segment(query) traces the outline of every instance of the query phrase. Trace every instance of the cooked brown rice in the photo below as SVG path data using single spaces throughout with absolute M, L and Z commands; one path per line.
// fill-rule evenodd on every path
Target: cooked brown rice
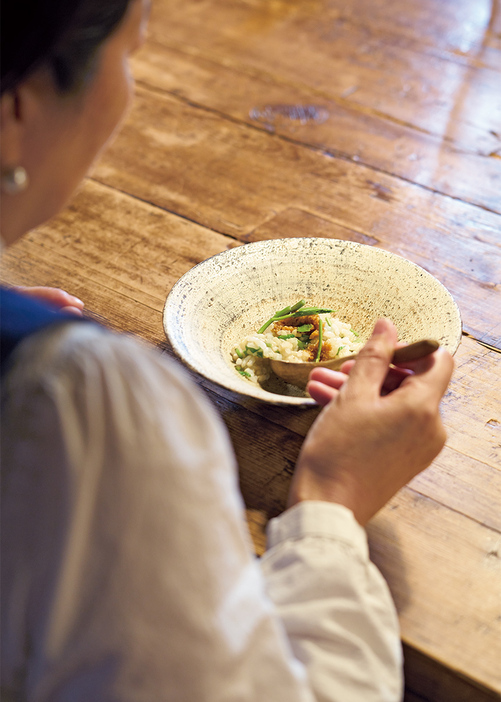
M 315 347 L 315 334 L 318 339 L 318 319 L 322 319 L 323 337 L 320 360 L 339 358 L 358 352 L 362 346 L 357 333 L 346 323 L 333 316 L 333 312 L 297 318 L 294 322 L 276 321 L 269 326 L 264 333 L 253 332 L 241 340 L 231 353 L 232 359 L 237 371 L 252 382 L 260 384 L 268 380 L 271 374 L 268 359 L 301 362 L 316 360 L 314 356 L 318 349 L 318 341 Z M 310 344 L 306 348 L 300 339 L 305 337 L 298 330 L 305 325 L 313 327 Z

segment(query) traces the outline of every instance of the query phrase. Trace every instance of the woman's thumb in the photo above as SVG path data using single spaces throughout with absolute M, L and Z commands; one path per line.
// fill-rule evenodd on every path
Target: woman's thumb
M 382 318 L 376 322 L 372 335 L 366 344 L 360 352 L 346 384 L 346 392 L 352 394 L 369 393 L 379 396 L 382 386 L 387 374 L 389 365 L 394 352 L 397 341 L 397 334 L 395 326 L 390 319 Z

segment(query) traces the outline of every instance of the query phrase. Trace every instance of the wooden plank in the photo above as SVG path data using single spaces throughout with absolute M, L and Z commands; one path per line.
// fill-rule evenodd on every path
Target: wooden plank
M 467 65 L 484 66 L 500 70 L 499 53 L 495 49 L 496 4 L 486 0 L 473 3 L 465 1 L 446 0 L 441 2 L 439 12 L 435 0 L 417 3 L 413 2 L 399 2 L 398 11 L 390 14 L 386 3 L 382 0 L 369 3 L 360 0 L 342 6 L 342 17 L 348 23 L 362 26 L 372 37 L 375 33 L 379 40 L 385 44 L 402 46 L 447 60 Z M 491 52 L 484 50 L 492 46 Z
M 304 210 L 324 220 L 378 240 L 381 246 L 414 261 L 431 272 L 449 288 L 460 306 L 466 330 L 481 340 L 494 345 L 501 345 L 501 320 L 499 301 L 501 261 L 500 216 L 429 191 L 396 178 L 347 161 L 327 156 L 261 131 L 250 129 L 151 90 L 139 89 L 134 109 L 121 134 L 95 171 L 95 179 L 181 215 L 206 227 L 245 241 L 249 234 L 287 209 Z M 155 154 L 146 161 L 143 153 Z M 305 235 L 316 235 L 311 229 Z
M 389 121 L 380 115 L 365 112 L 350 104 L 348 99 L 328 99 L 307 86 L 292 86 L 228 66 L 150 42 L 134 60 L 134 72 L 138 80 L 145 84 L 183 97 L 191 102 L 228 115 L 234 119 L 254 125 L 321 150 L 345 157 L 449 195 L 500 212 L 501 208 L 500 184 L 501 178 L 501 160 L 468 150 L 460 150 L 453 143 L 393 121 Z
M 213 25 L 218 31 L 216 36 L 208 37 L 205 41 L 221 44 L 220 35 L 233 37 L 240 25 L 248 24 L 256 29 L 273 30 L 276 25 L 286 21 L 318 18 L 329 31 L 334 23 L 341 24 L 352 23 L 365 29 L 367 35 L 382 37 L 382 43 L 389 43 L 390 38 L 418 42 L 423 49 L 449 51 L 451 60 L 467 59 L 484 43 L 486 32 L 491 31 L 493 35 L 499 34 L 498 15 L 489 0 L 478 0 L 474 5 L 468 0 L 440 0 L 440 7 L 438 12 L 436 0 L 422 0 L 418 3 L 408 0 L 399 0 L 397 11 L 389 13 L 387 4 L 382 0 L 353 0 L 349 3 L 333 0 L 329 2 L 290 2 L 285 0 L 269 3 L 259 0 L 233 3 L 209 0 L 181 2 L 155 2 L 152 25 L 163 23 L 170 36 L 176 36 L 195 24 L 204 22 L 206 27 L 212 26 L 209 22 L 214 16 Z M 226 21 L 217 23 L 222 17 L 226 17 Z
M 407 688 L 406 688 L 404 696 L 404 702 L 429 702 L 425 698 L 419 695 L 418 695 Z
M 166 35 L 168 40 L 199 49 L 205 56 L 231 64 L 236 61 L 264 74 L 271 74 L 282 81 L 311 85 L 328 96 L 339 97 L 356 87 L 349 100 L 355 104 L 430 133 L 454 139 L 458 143 L 490 153 L 499 147 L 500 99 L 497 89 L 499 70 L 468 66 L 453 57 L 482 53 L 483 39 L 490 23 L 488 0 L 481 0 L 468 10 L 462 2 L 463 16 L 469 16 L 468 24 L 462 21 L 461 11 L 456 14 L 451 10 L 442 25 L 442 4 L 438 13 L 435 3 L 427 3 L 426 12 L 434 18 L 428 24 L 429 43 L 444 44 L 449 50 L 448 55 L 429 55 L 422 51 L 420 25 L 427 24 L 426 13 L 416 28 L 410 30 L 413 40 L 397 29 L 396 14 L 407 27 L 413 26 L 421 4 L 409 2 L 403 3 L 381 23 L 363 19 L 370 16 L 370 2 L 353 3 L 354 24 L 346 14 L 346 3 L 321 1 L 314 3 L 259 2 L 245 3 L 213 1 L 187 3 L 178 1 L 174 3 L 158 2 L 154 9 L 151 36 L 160 43 Z M 479 109 L 479 98 L 485 102 L 485 109 Z
M 498 690 L 476 684 L 462 676 L 460 671 L 453 671 L 426 656 L 420 651 L 404 643 L 404 673 L 406 685 L 404 702 L 499 702 L 500 694 Z
M 423 653 L 455 674 L 466 671 L 471 682 L 481 688 L 501 693 L 501 678 L 499 666 L 501 623 L 501 598 L 500 594 L 501 562 L 500 556 L 501 534 L 467 521 L 463 516 L 439 506 L 434 501 L 417 496 L 409 489 L 404 489 L 372 522 L 368 530 L 373 558 L 387 580 L 399 610 L 403 641 L 410 647 Z M 444 701 L 461 698 L 444 694 L 435 698 Z
M 385 2 L 381 0 L 370 3 L 360 2 L 352 2 L 343 8 L 343 15 L 348 22 L 366 27 L 366 32 L 375 27 L 379 41 L 389 45 L 406 46 L 416 52 L 424 53 L 446 60 L 478 67 L 489 67 L 499 72 L 501 65 L 500 53 L 501 49 L 501 16 L 498 3 L 493 3 L 488 0 L 477 2 L 446 0 L 440 3 L 438 12 L 436 0 L 421 2 L 399 2 L 398 12 L 390 14 Z
M 452 382 L 443 400 L 442 407 L 444 422 L 449 430 L 460 430 L 457 434 L 450 433 L 447 444 L 457 452 L 470 455 L 501 472 L 501 407 L 499 390 L 501 386 L 501 354 L 482 347 L 471 339 L 463 338 L 463 342 L 456 353 L 455 360 L 456 365 Z

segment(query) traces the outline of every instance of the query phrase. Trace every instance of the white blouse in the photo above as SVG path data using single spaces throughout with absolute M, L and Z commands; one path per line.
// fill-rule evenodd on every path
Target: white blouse
M 2 700 L 11 694 L 29 702 L 356 702 L 396 701 L 402 698 L 402 657 L 396 613 L 385 581 L 369 559 L 365 532 L 345 507 L 325 502 L 302 502 L 269 523 L 269 549 L 261 560 L 253 556 L 238 484 L 235 459 L 225 428 L 204 396 L 186 376 L 182 368 L 136 340 L 89 324 L 68 324 L 31 337 L 20 346 L 2 391 Z

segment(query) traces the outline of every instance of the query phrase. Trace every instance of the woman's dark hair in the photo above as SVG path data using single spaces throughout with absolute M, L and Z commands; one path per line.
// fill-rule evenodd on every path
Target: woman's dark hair
M 44 65 L 51 71 L 56 89 L 62 93 L 78 90 L 85 82 L 92 71 L 99 47 L 118 25 L 124 16 L 131 0 L 1 0 L 1 93 L 11 90 L 33 71 Z

